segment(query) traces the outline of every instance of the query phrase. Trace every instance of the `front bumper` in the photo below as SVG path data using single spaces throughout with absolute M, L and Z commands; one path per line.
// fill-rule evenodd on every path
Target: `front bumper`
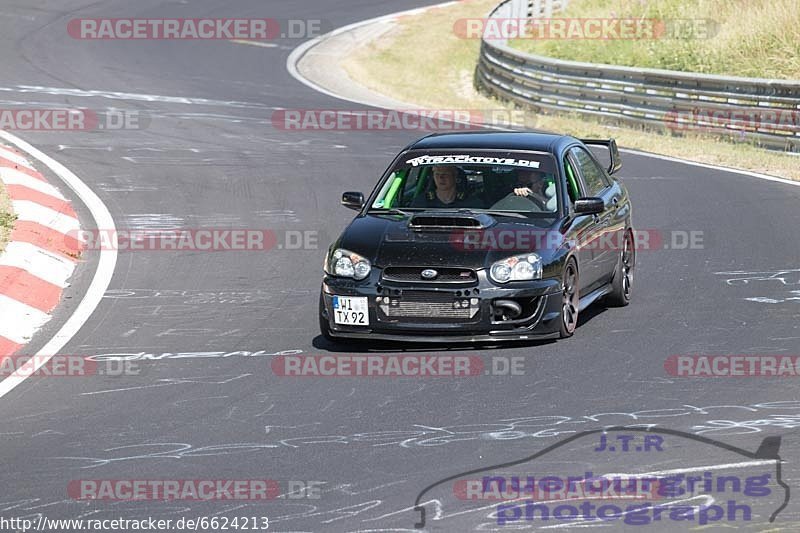
M 488 279 L 484 271 L 478 271 L 477 281 L 469 286 L 420 282 L 416 283 L 398 283 L 382 280 L 378 271 L 362 282 L 327 275 L 323 278 L 321 320 L 328 321 L 331 337 L 438 343 L 447 342 L 473 342 L 546 339 L 559 337 L 562 297 L 561 281 L 555 278 L 498 285 Z M 333 296 L 367 297 L 369 326 L 347 326 L 333 323 Z M 524 312 L 515 320 L 504 320 L 498 317 L 496 300 L 512 300 L 521 304 Z M 469 306 L 458 309 L 463 303 Z M 410 316 L 416 314 L 427 316 Z

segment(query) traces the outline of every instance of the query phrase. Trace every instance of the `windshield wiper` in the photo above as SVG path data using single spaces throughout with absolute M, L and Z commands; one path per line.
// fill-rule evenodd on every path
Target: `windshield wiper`
M 521 212 L 513 211 L 508 211 L 485 209 L 477 209 L 472 211 L 473 212 L 499 216 L 504 216 L 528 219 L 526 218 L 530 218 Z
M 375 212 L 383 214 L 390 214 L 406 216 L 411 216 L 411 213 L 397 208 L 381 209 L 370 209 L 367 213 L 373 213 Z

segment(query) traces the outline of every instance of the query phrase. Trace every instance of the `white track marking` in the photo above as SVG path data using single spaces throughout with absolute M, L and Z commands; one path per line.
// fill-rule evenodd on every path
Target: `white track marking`
M 276 48 L 279 46 L 274 43 L 268 43 L 256 41 L 243 40 L 239 39 L 233 39 L 229 41 L 232 43 L 259 47 L 266 48 Z
M 342 33 L 364 26 L 375 23 L 379 23 L 392 20 L 400 16 L 411 15 L 420 12 L 420 8 L 413 9 L 383 16 L 355 23 L 338 28 L 328 33 L 305 42 L 293 49 L 287 59 L 286 67 L 291 76 L 300 82 L 316 91 L 337 99 L 369 106 L 376 107 L 373 103 L 368 102 L 348 97 L 349 96 L 334 93 L 320 86 L 302 75 L 297 68 L 297 65 L 306 52 L 324 40 Z M 447 2 L 438 6 L 443 7 L 454 2 Z
M 6 92 L 37 93 L 59 96 L 84 97 L 94 97 L 115 100 L 123 100 L 179 104 L 245 108 L 277 109 L 258 102 L 249 102 L 229 101 L 189 97 L 157 95 L 151 94 L 96 90 L 86 90 L 71 88 L 20 85 L 15 87 L 0 87 L 0 91 Z
M 57 332 L 36 355 L 37 357 L 26 363 L 19 369 L 0 383 L 0 398 L 6 395 L 47 362 L 64 347 L 89 319 L 99 304 L 112 279 L 117 259 L 117 251 L 105 249 L 100 252 L 97 269 L 85 295 L 72 314 Z M 16 146 L 46 166 L 70 187 L 91 212 L 96 227 L 111 231 L 116 231 L 113 219 L 107 208 L 96 194 L 72 172 L 63 165 L 25 141 L 5 131 L 0 131 L 0 138 Z
M 24 200 L 12 200 L 12 207 L 17 216 L 19 221 L 26 221 L 35 222 L 66 235 L 72 232 L 77 232 L 80 228 L 79 220 L 69 215 L 59 212 L 35 202 Z
M 457 1 L 453 1 L 424 8 L 418 8 L 379 17 L 345 26 L 303 43 L 294 49 L 287 58 L 286 67 L 291 76 L 300 82 L 316 91 L 336 99 L 342 100 L 375 108 L 383 108 L 380 104 L 335 93 L 319 85 L 302 75 L 296 67 L 306 52 L 325 39 L 369 24 L 390 21 L 402 16 L 418 14 L 428 10 L 444 7 L 457 3 Z M 505 131 L 510 131 L 508 128 L 490 124 L 452 120 L 453 123 L 481 126 L 487 129 Z M 399 102 L 407 107 L 408 112 L 413 113 L 419 110 L 421 106 L 415 106 L 406 102 Z
M 760 179 L 796 186 L 800 186 L 800 182 L 756 172 L 704 163 L 695 162 L 679 158 L 629 149 L 621 148 L 620 152 L 630 153 L 636 155 L 695 166 L 705 168 L 744 175 Z
M 12 151 L 0 146 L 0 157 L 4 158 L 17 164 L 25 167 L 30 170 L 35 170 L 27 159 Z
M 28 343 L 37 330 L 50 320 L 51 316 L 49 314 L 39 310 L 4 295 L 0 293 L 0 315 L 3 319 L 0 323 L 0 336 L 4 337 L 17 344 L 23 345 Z
M 671 476 L 677 474 L 683 474 L 687 473 L 740 468 L 746 468 L 754 466 L 775 465 L 778 460 L 772 459 L 767 459 L 763 460 L 756 460 L 733 463 L 726 463 L 714 465 L 691 467 L 657 471 L 653 471 L 640 474 L 628 473 L 607 473 L 602 475 L 602 477 L 609 478 L 626 476 L 631 478 L 644 477 L 654 477 Z
M 12 241 L 7 246 L 5 251 L 0 257 L 0 266 L 6 266 L 20 268 L 41 279 L 51 284 L 64 288 L 68 286 L 67 280 L 72 276 L 76 265 L 75 261 L 68 258 L 57 256 L 41 248 L 29 243 Z
M 0 167 L 0 180 L 7 185 L 21 185 L 54 197 L 64 201 L 65 197 L 52 185 L 46 182 L 14 169 L 7 167 Z

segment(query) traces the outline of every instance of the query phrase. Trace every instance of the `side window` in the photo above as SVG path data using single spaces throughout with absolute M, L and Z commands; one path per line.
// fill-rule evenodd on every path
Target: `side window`
M 611 185 L 603 170 L 585 150 L 581 148 L 573 148 L 570 152 L 575 158 L 580 168 L 587 189 L 586 194 L 593 197 L 600 195 L 603 189 Z

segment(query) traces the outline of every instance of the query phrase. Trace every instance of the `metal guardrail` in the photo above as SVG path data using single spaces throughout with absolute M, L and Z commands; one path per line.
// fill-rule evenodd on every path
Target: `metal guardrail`
M 800 81 L 729 77 L 655 69 L 635 68 L 560 60 L 526 53 L 510 48 L 505 39 L 489 39 L 483 36 L 476 74 L 477 87 L 494 96 L 545 112 L 568 111 L 601 118 L 605 121 L 673 132 L 694 131 L 733 137 L 771 149 L 799 152 L 800 148 Z M 562 9 L 568 0 L 506 0 L 491 12 L 489 19 L 547 17 Z

